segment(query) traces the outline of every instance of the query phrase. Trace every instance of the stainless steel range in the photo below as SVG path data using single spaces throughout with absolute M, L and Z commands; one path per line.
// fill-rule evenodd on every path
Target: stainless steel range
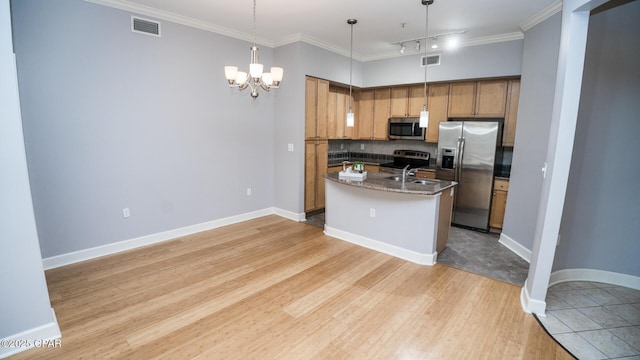
M 395 150 L 393 155 L 394 161 L 392 162 L 380 164 L 380 171 L 383 172 L 392 173 L 395 171 L 400 170 L 404 168 L 409 164 L 409 168 L 418 168 L 422 167 L 425 168 L 429 166 L 430 153 L 428 152 L 412 150 Z

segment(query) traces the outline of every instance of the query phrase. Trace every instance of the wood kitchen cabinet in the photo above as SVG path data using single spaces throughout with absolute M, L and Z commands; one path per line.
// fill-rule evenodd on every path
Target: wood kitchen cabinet
M 328 97 L 328 131 L 328 139 L 354 139 L 355 127 L 346 127 L 346 118 L 349 108 L 350 103 L 349 90 L 350 89 L 337 86 L 330 86 L 330 89 Z M 357 119 L 358 113 L 357 109 L 358 105 L 355 100 L 355 96 L 352 96 L 355 125 L 357 126 L 358 121 Z
M 491 205 L 489 224 L 490 228 L 493 232 L 499 232 L 500 229 L 502 229 L 504 218 L 506 206 L 507 196 L 508 194 L 509 180 L 497 179 L 494 182 L 494 188 Z
M 373 131 L 372 140 L 387 140 L 388 129 L 388 120 L 390 116 L 390 102 L 391 88 L 381 88 L 379 89 L 375 89 L 373 123 Z
M 416 86 L 411 86 L 395 87 L 391 88 L 390 99 L 390 117 L 418 117 L 423 108 L 424 98 L 424 85 Z
M 305 87 L 305 139 L 310 140 L 327 139 L 328 134 L 327 130 L 328 118 L 329 81 L 308 76 L 307 75 Z
M 507 95 L 507 80 L 491 80 L 489 81 L 466 82 L 450 83 L 448 116 L 452 118 L 469 118 L 473 117 L 484 118 L 505 118 Z
M 515 80 L 509 80 L 508 85 L 506 110 L 503 133 L 503 146 L 512 147 L 514 146 L 515 136 L 520 90 L 520 79 Z
M 313 140 L 311 141 L 305 141 L 305 212 L 308 212 L 324 208 L 325 204 L 325 185 L 323 176 L 327 171 L 328 149 L 328 140 Z
M 419 178 L 430 179 L 436 179 L 436 176 L 435 171 L 426 171 L 420 170 L 416 172 L 415 177 Z
M 373 137 L 374 106 L 375 96 L 375 89 L 364 89 L 359 91 L 358 96 L 358 116 L 356 117 L 357 127 L 357 139 L 367 140 L 371 140 Z
M 428 102 L 427 102 L 429 114 L 429 123 L 425 140 L 426 142 L 437 143 L 439 134 L 439 123 L 447 121 L 449 97 L 449 83 L 444 84 L 439 84 L 429 85 L 428 90 Z

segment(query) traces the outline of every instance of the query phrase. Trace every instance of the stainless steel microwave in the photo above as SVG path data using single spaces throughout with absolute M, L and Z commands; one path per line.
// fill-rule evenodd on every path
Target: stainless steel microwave
M 421 140 L 425 140 L 425 129 L 420 127 L 419 126 L 419 118 L 390 118 L 388 124 L 388 138 L 393 140 L 400 139 Z

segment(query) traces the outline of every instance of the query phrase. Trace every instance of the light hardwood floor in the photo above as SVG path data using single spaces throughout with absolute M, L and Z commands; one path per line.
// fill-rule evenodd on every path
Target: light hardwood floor
M 46 274 L 50 294 L 63 336 L 61 349 L 32 349 L 17 355 L 11 359 L 87 358 L 250 359 L 572 359 L 541 327 L 531 315 L 523 313 L 519 301 L 519 287 L 438 264 L 432 267 L 418 265 L 325 236 L 321 229 L 275 216 L 261 218 L 110 256 L 50 270 Z

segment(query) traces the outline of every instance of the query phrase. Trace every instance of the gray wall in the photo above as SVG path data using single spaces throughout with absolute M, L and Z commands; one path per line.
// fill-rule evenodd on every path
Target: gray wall
M 9 2 L 2 0 L 0 4 L 0 80 L 0 155 L 0 221 L 0 339 L 55 322 L 53 318 L 42 265 L 28 177 L 21 122 L 15 62 L 13 56 Z M 9 350 L 3 347 L 0 351 L 0 355 Z
M 163 20 L 161 38 L 133 33 L 130 29 L 130 13 L 78 0 L 20 0 L 12 3 L 15 48 L 17 56 L 28 164 L 43 258 L 271 207 L 274 203 L 274 104 L 279 92 L 263 93 L 254 102 L 247 92 L 240 93 L 227 87 L 222 66 L 232 64 L 248 69 L 250 44 Z M 273 49 L 263 48 L 260 60 L 268 66 L 273 62 Z M 124 220 L 121 210 L 130 207 L 131 217 Z M 253 196 L 246 196 L 246 187 L 252 187 Z
M 441 54 L 441 64 L 436 66 L 429 66 L 427 70 L 428 82 L 447 81 L 453 80 L 520 75 L 521 71 L 523 48 L 523 40 L 510 41 L 483 45 L 464 47 L 451 51 L 429 52 L 429 55 Z M 421 57 L 425 53 L 421 53 L 381 60 L 365 62 L 363 69 L 364 87 L 369 87 L 402 84 L 419 83 L 424 81 L 424 68 L 420 66 Z
M 542 187 L 542 176 L 541 169 L 545 160 L 554 98 L 560 38 L 561 14 L 558 13 L 535 27 L 527 31 L 525 35 L 522 64 L 521 87 L 515 143 L 511 168 L 510 185 L 502 233 L 529 250 L 533 248 L 534 236 L 537 218 L 538 205 Z
M 637 227 L 640 220 L 640 166 L 638 162 L 640 123 L 639 119 L 640 107 L 639 97 L 640 91 L 640 44 L 637 37 L 640 32 L 640 2 L 633 2 L 593 16 L 590 20 L 582 90 L 571 168 L 561 228 L 561 239 L 555 257 L 554 270 L 583 268 L 609 271 L 631 275 L 640 276 L 640 244 Z

